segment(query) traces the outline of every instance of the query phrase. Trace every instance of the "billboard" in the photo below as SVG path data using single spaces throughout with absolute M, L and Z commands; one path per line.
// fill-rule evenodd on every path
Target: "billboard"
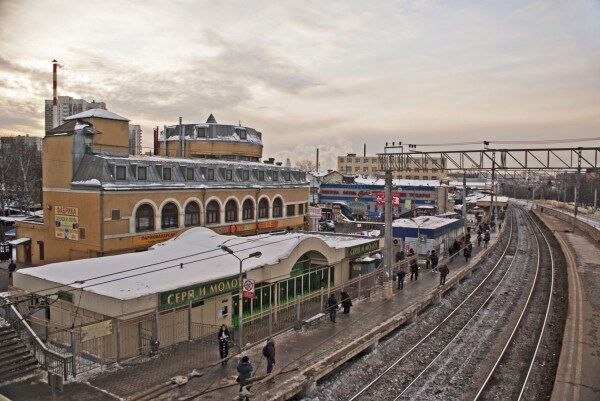
M 79 240 L 78 208 L 73 207 L 55 206 L 55 238 L 64 238 L 75 241 Z

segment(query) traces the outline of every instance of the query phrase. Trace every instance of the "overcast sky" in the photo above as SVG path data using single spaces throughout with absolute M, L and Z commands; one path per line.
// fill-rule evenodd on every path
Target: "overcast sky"
M 19 132 L 43 135 L 44 99 L 52 99 L 52 58 L 65 66 L 59 72 L 59 94 L 106 102 L 109 109 L 143 126 L 146 146 L 151 144 L 152 126 L 175 123 L 180 115 L 185 122 L 204 122 L 211 111 L 219 122 L 248 125 L 262 131 L 266 156 L 291 159 L 314 158 L 315 147 L 320 147 L 325 167 L 333 167 L 336 154 L 361 151 L 366 141 L 368 153 L 380 152 L 385 141 L 400 140 L 406 143 L 442 143 L 462 141 L 543 139 L 598 136 L 600 125 L 600 0 L 488 1 L 218 1 L 0 1 L 0 132 Z

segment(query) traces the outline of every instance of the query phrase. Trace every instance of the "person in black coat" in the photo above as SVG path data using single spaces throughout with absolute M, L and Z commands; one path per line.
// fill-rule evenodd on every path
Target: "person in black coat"
M 266 358 L 267 362 L 267 374 L 271 374 L 273 370 L 273 366 L 275 365 L 275 347 L 274 340 L 273 338 L 269 338 L 267 342 L 267 343 L 263 349 L 263 356 Z
M 223 360 L 228 356 L 229 345 L 229 341 L 230 335 L 227 326 L 223 324 L 220 329 L 218 333 L 218 338 L 220 358 L 221 358 L 222 362 L 221 361 L 222 366 L 227 364 L 227 360 Z
M 12 278 L 12 275 L 15 270 L 16 272 L 17 267 L 13 260 L 11 259 L 9 264 L 8 266 L 9 274 L 9 278 Z
M 406 274 L 406 272 L 402 269 L 401 269 L 397 272 L 398 290 L 399 290 L 403 289 L 403 285 Z
M 239 391 L 241 392 L 246 386 L 252 375 L 253 368 L 249 360 L 248 356 L 243 356 L 240 362 L 237 367 L 238 376 L 236 381 L 239 383 L 240 387 Z M 246 388 L 249 389 L 249 387 Z
M 327 303 L 327 307 L 329 311 L 330 319 L 333 323 L 336 323 L 336 317 L 337 311 L 339 308 L 338 303 L 333 293 L 332 293 L 328 299 Z
M 341 294 L 341 302 L 343 309 L 343 313 L 345 314 L 349 314 L 351 306 L 353 305 L 349 295 L 346 291 L 342 291 Z
M 467 245 L 464 249 L 463 252 L 463 254 L 465 258 L 465 263 L 468 263 L 472 255 L 472 245 L 469 241 Z
M 411 282 L 413 280 L 413 276 L 415 280 L 418 280 L 418 275 L 419 273 L 417 261 L 416 259 L 415 259 L 411 261 L 410 268 L 411 273 L 410 278 Z
M 430 257 L 431 261 L 431 267 L 434 272 L 437 268 L 439 261 L 438 255 L 437 254 L 435 250 L 432 250 L 431 253 Z

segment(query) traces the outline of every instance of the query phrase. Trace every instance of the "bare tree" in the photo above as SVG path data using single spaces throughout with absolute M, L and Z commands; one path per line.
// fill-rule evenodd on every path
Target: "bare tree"
M 33 206 L 40 203 L 42 172 L 41 152 L 37 149 L 35 145 L 28 142 L 22 137 L 15 137 L 4 141 L 0 154 L 0 205 L 3 210 L 7 208 L 15 208 L 24 213 L 29 213 Z
M 312 160 L 306 159 L 302 159 L 304 160 L 297 160 L 295 163 L 295 167 L 303 171 L 307 172 L 316 171 L 316 164 Z

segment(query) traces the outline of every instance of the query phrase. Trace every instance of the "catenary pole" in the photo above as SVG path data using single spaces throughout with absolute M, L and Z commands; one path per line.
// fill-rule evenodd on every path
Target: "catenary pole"
M 388 278 L 391 279 L 392 275 L 392 259 L 393 255 L 392 250 L 392 239 L 393 235 L 392 230 L 392 171 L 388 168 L 385 172 L 385 215 L 384 213 L 385 221 L 385 248 L 384 261 L 388 271 Z

